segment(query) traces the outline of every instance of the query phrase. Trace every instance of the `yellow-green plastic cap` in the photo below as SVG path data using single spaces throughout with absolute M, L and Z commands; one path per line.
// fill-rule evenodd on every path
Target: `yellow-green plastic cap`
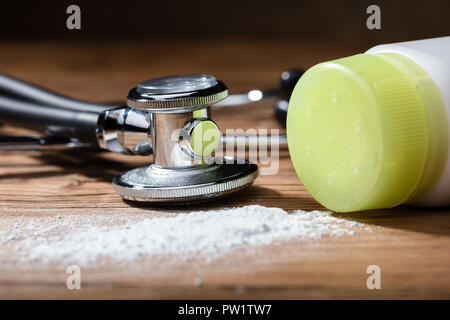
M 218 127 L 213 121 L 204 119 L 198 122 L 194 127 L 191 134 L 190 142 L 192 150 L 196 156 L 203 157 L 207 157 L 212 156 L 220 143 L 221 135 L 220 131 Z
M 290 154 L 295 169 L 305 187 L 317 201 L 329 209 L 340 212 L 344 212 L 393 207 L 407 201 L 419 183 L 427 159 L 429 139 L 428 127 L 425 107 L 413 81 L 408 75 L 389 60 L 380 55 L 362 54 L 320 64 L 313 67 L 304 74 L 297 84 L 290 100 L 287 119 L 287 135 Z

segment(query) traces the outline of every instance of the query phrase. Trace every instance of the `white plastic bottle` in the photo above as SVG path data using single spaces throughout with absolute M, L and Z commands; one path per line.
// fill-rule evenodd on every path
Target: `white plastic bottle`
M 365 53 L 319 64 L 308 70 L 297 83 L 289 104 L 287 124 L 288 143 L 292 161 L 301 180 L 312 196 L 324 206 L 336 211 L 344 212 L 386 208 L 402 204 L 433 206 L 450 206 L 450 37 L 437 38 L 375 46 Z
M 430 77 L 438 88 L 441 98 L 447 114 L 447 121 L 450 128 L 450 36 L 437 38 L 382 45 L 376 46 L 367 51 L 368 54 L 387 53 L 397 53 L 407 57 L 413 61 L 422 68 Z M 440 176 L 429 191 L 414 201 L 414 203 L 429 206 L 441 206 L 450 205 L 450 148 L 448 148 L 445 165 Z M 448 130 L 449 137 L 450 142 L 450 130 Z

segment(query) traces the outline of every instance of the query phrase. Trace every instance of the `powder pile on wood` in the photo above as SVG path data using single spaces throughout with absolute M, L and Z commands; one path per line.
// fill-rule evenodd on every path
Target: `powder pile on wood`
M 122 262 L 131 262 L 150 256 L 173 255 L 181 259 L 188 259 L 200 255 L 212 259 L 234 250 L 266 245 L 281 244 L 286 241 L 308 241 L 325 237 L 336 237 L 354 234 L 354 228 L 363 224 L 332 216 L 329 212 L 315 211 L 308 212 L 299 210 L 288 213 L 282 209 L 253 205 L 239 208 L 190 212 L 168 217 L 142 217 L 133 221 L 115 216 L 89 215 L 61 215 L 43 223 L 45 218 L 15 217 L 0 229 L 0 259 L 5 255 L 4 248 L 22 255 L 22 260 L 44 262 L 68 261 L 81 265 L 86 265 L 106 257 Z

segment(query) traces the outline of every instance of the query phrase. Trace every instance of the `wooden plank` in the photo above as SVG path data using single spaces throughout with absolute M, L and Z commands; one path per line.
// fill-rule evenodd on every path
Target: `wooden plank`
M 449 251 L 450 220 L 449 209 L 424 209 L 400 207 L 394 209 L 339 215 L 347 220 L 368 223 L 373 231 L 358 230 L 355 235 L 268 247 L 253 255 L 236 253 L 212 262 L 181 263 L 173 265 L 149 261 L 123 266 L 112 263 L 107 266 L 95 265 L 82 270 L 82 290 L 67 290 L 65 267 L 35 263 L 28 265 L 15 264 L 7 259 L 0 260 L 0 298 L 275 298 L 450 298 Z M 232 92 L 257 88 L 268 88 L 277 82 L 280 71 L 293 66 L 308 67 L 315 63 L 364 51 L 364 44 L 344 43 L 316 43 L 312 41 L 253 41 L 235 40 L 199 41 L 160 41 L 138 45 L 132 41 L 121 43 L 0 43 L 0 70 L 71 96 L 101 102 L 123 101 L 128 90 L 141 80 L 156 76 L 181 73 L 210 73 L 227 82 Z M 110 183 L 113 176 L 122 171 L 149 162 L 145 157 L 128 157 L 119 155 L 66 152 L 51 154 L 29 153 L 0 153 L 0 226 L 13 216 L 23 216 L 25 220 L 37 217 L 53 217 L 64 214 L 91 215 L 95 214 L 129 219 L 139 216 L 165 215 L 177 213 L 187 208 L 157 208 L 123 202 L 114 192 Z M 296 176 L 286 150 L 280 153 L 280 172 L 276 175 L 259 177 L 254 186 L 244 192 L 206 204 L 190 206 L 188 210 L 241 206 L 257 204 L 289 210 L 301 209 L 305 210 L 324 209 L 310 197 Z M 277 128 L 278 124 L 272 118 L 272 105 L 266 104 L 240 108 L 238 112 L 227 110 L 214 110 L 213 116 L 222 128 Z M 366 267 L 373 264 L 379 265 L 382 271 L 382 290 L 368 290 L 366 286 Z M 0 134 L 24 133 L 25 131 L 3 125 Z

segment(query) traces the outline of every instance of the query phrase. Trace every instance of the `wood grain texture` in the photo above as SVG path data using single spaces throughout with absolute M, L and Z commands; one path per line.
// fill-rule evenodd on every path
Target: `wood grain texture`
M 450 208 L 424 209 L 400 207 L 395 209 L 339 215 L 346 219 L 370 224 L 372 231 L 358 230 L 355 235 L 264 248 L 261 252 L 251 255 L 236 253 L 211 263 L 189 262 L 170 265 L 142 262 L 132 266 L 107 265 L 82 268 L 82 290 L 67 290 L 65 268 L 52 265 L 12 265 L 6 260 L 0 261 L 0 298 L 207 298 L 275 298 L 295 299 L 306 298 L 450 298 Z M 257 87 L 268 88 L 277 82 L 281 71 L 291 66 L 308 67 L 318 62 L 364 51 L 364 44 L 275 41 L 165 41 L 139 44 L 133 42 L 113 43 L 0 43 L 0 71 L 74 97 L 100 102 L 123 101 L 129 89 L 141 80 L 162 75 L 182 73 L 211 73 L 227 83 L 233 93 Z M 157 208 L 126 203 L 111 188 L 111 177 L 122 171 L 149 162 L 145 157 L 133 158 L 105 153 L 97 154 L 67 152 L 52 154 L 28 153 L 0 153 L 0 229 L 8 217 L 22 214 L 26 218 L 69 214 L 85 215 L 98 214 L 128 218 L 178 213 L 187 208 Z M 207 204 L 192 206 L 189 210 L 240 206 L 255 204 L 292 210 L 324 209 L 310 197 L 295 174 L 287 150 L 280 153 L 279 174 L 270 176 L 260 176 L 252 187 L 244 192 Z M 212 115 L 222 128 L 275 128 L 279 125 L 273 120 L 270 104 L 242 108 L 237 112 L 217 109 Z M 366 268 L 373 264 L 380 266 L 382 273 L 382 290 L 366 289 Z M 3 125 L 0 134 L 17 134 L 25 132 Z M 198 286 L 195 279 L 202 279 L 202 285 Z

